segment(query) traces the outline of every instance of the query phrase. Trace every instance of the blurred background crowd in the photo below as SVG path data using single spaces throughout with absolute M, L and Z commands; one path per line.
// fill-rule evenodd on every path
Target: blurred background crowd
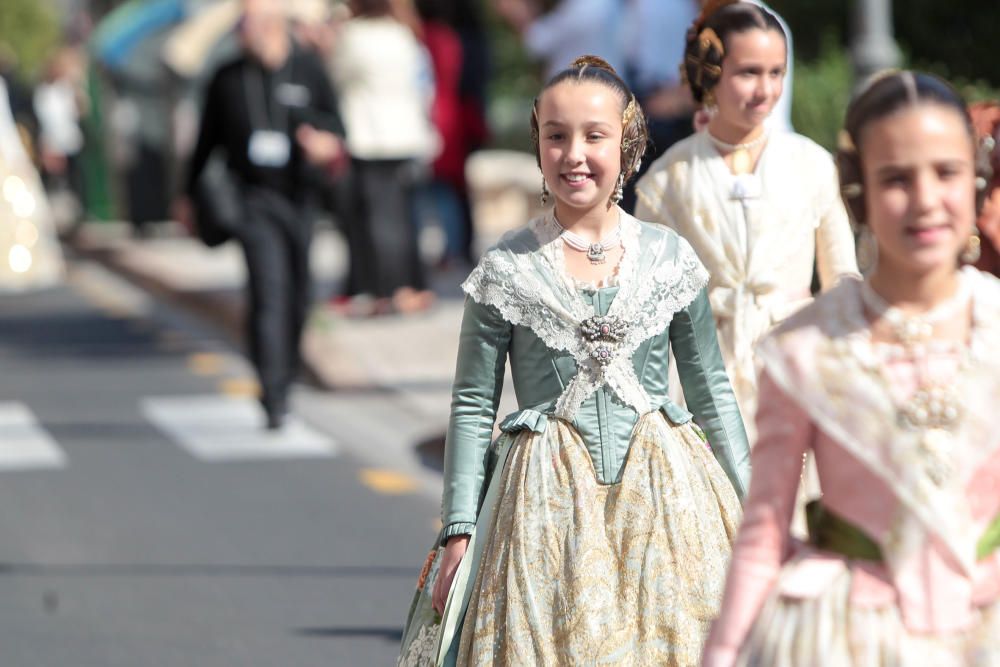
M 652 123 L 655 154 L 690 132 L 693 108 L 676 75 L 686 28 L 699 9 L 699 0 L 393 0 L 375 1 L 287 0 L 285 6 L 296 42 L 321 57 L 340 103 L 351 164 L 332 177 L 324 212 L 341 230 L 363 216 L 358 199 L 384 204 L 374 193 L 398 192 L 397 209 L 369 211 L 373 218 L 408 211 L 422 247 L 421 269 L 468 265 L 500 229 L 521 223 L 530 214 L 538 180 L 527 154 L 529 104 L 542 79 L 584 51 L 603 56 L 628 77 Z M 16 128 L 48 194 L 54 220 L 64 233 L 78 224 L 127 219 L 137 235 L 165 234 L 197 135 L 201 100 L 213 72 L 240 49 L 235 34 L 241 11 L 239 0 L 5 0 L 0 19 L 0 67 Z M 795 44 L 790 121 L 796 130 L 831 148 L 855 75 L 872 46 L 858 43 L 869 17 L 858 2 L 774 0 L 770 5 L 790 24 Z M 943 3 L 917 0 L 895 5 L 891 16 L 897 42 L 874 45 L 888 51 L 874 56 L 940 73 L 958 84 L 971 101 L 1000 98 L 1000 62 L 989 52 L 993 34 L 1000 29 L 1000 9 L 976 2 Z M 421 310 L 432 301 L 418 272 L 405 299 L 375 304 L 365 292 L 359 301 L 356 271 L 330 296 L 347 311 L 369 314 L 385 310 Z

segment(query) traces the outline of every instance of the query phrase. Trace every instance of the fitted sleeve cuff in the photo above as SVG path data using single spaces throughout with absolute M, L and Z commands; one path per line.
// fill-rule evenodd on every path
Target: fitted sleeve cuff
M 475 523 L 469 522 L 457 522 L 447 525 L 442 532 L 441 541 L 442 546 L 446 543 L 449 538 L 459 535 L 471 535 L 475 527 Z

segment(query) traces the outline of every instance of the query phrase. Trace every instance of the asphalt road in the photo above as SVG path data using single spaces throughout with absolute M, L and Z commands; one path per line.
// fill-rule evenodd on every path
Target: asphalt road
M 326 394 L 300 386 L 292 400 L 298 419 L 280 436 L 262 437 L 247 364 L 213 329 L 137 291 L 92 264 L 76 262 L 66 287 L 17 296 L 0 295 L 0 663 L 4 667 L 307 667 L 393 664 L 414 581 L 437 527 L 439 476 L 404 455 L 436 429 L 383 392 Z

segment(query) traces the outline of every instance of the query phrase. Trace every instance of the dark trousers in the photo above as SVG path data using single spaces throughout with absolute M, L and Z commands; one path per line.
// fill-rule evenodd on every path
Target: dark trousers
M 293 204 L 282 195 L 269 190 L 251 189 L 245 195 L 246 221 L 237 234 L 244 251 L 248 272 L 248 309 L 246 321 L 249 356 L 256 369 L 262 391 L 262 403 L 268 412 L 283 412 L 287 407 L 288 392 L 300 366 L 300 342 L 310 303 L 309 249 L 312 236 L 312 222 L 304 208 Z
M 390 297 L 400 287 L 426 288 L 425 277 L 419 254 L 418 237 L 414 203 L 414 175 L 412 162 L 408 160 L 353 160 L 355 214 L 346 222 L 351 266 L 349 292 L 372 294 L 379 297 Z

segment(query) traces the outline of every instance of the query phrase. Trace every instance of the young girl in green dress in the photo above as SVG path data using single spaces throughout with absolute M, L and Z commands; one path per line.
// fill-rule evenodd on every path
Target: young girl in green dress
M 624 187 L 635 170 L 646 143 L 645 121 L 633 95 L 607 62 L 584 56 L 549 81 L 533 105 L 532 131 L 551 211 L 507 235 L 485 255 L 463 286 L 467 294 L 445 456 L 442 547 L 430 556 L 406 628 L 400 664 L 521 665 L 578 664 L 695 665 L 718 602 L 749 473 L 747 436 L 721 359 L 706 290 L 708 276 L 690 246 L 670 229 L 638 221 L 617 207 Z M 509 359 L 519 410 L 500 421 L 501 437 L 490 443 L 506 364 Z M 668 399 L 668 352 L 672 347 L 690 413 Z

